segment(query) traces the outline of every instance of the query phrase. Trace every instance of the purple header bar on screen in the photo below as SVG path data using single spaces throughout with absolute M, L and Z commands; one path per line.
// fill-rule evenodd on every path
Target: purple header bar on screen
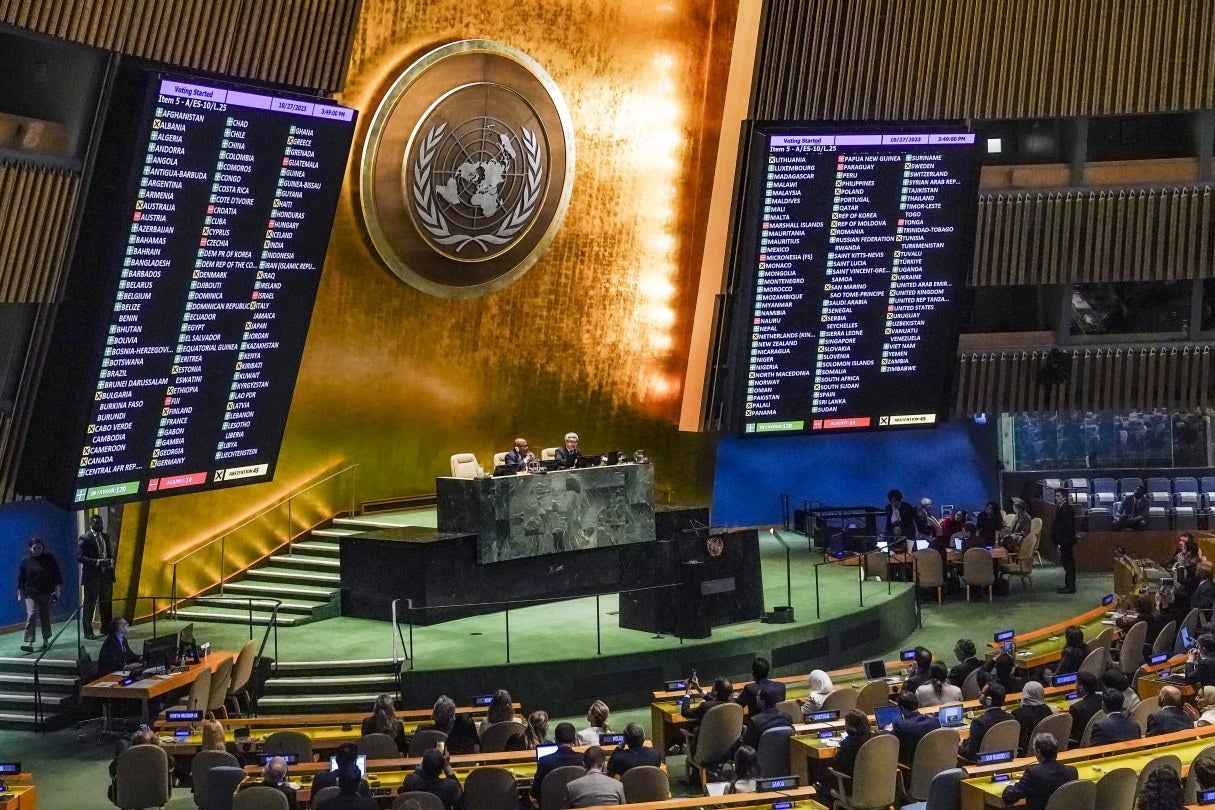
M 330 104 L 319 104 L 304 100 L 283 98 L 232 90 L 228 90 L 169 80 L 162 80 L 159 91 L 161 95 L 172 96 L 225 103 L 235 106 L 267 110 L 284 113 L 352 123 L 354 119 L 354 110 Z
M 228 93 L 227 103 L 233 105 L 252 108 L 263 109 L 269 109 L 271 102 L 270 97 L 256 94 L 234 91 Z
M 226 90 L 181 82 L 162 80 L 159 92 L 164 95 L 219 102 L 225 102 L 227 95 Z
M 775 147 L 806 146 L 882 146 L 935 145 L 942 146 L 975 144 L 975 137 L 974 133 L 880 133 L 878 134 L 818 134 L 774 135 L 770 137 L 770 144 Z

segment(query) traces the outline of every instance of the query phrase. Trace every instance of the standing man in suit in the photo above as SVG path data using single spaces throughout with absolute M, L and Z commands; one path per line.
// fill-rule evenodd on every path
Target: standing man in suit
M 580 454 L 578 446 L 579 438 L 577 434 L 573 432 L 569 432 L 565 434 L 563 446 L 556 449 L 554 455 L 555 460 L 560 464 L 561 468 L 566 469 L 573 468 Z
M 1015 720 L 1012 714 L 1003 709 L 1006 693 L 1004 687 L 996 681 L 990 681 L 984 686 L 981 698 L 982 705 L 986 707 L 985 711 L 973 720 L 970 727 L 968 739 L 963 743 L 960 753 L 967 760 L 974 761 L 981 748 L 983 738 L 987 731 L 997 724 L 1006 720 Z
M 1051 542 L 1058 547 L 1060 562 L 1064 569 L 1065 579 L 1064 586 L 1056 591 L 1060 594 L 1076 594 L 1076 567 L 1074 553 L 1076 538 L 1074 509 L 1068 500 L 1068 491 L 1058 488 L 1054 493 L 1056 512 L 1051 528 Z
M 745 686 L 738 695 L 736 702 L 743 706 L 749 715 L 758 714 L 762 709 L 760 697 L 761 693 L 768 693 L 772 696 L 771 705 L 775 706 L 785 699 L 786 687 L 784 683 L 773 681 L 768 678 L 770 667 L 768 660 L 762 657 L 758 657 L 753 660 L 752 668 L 753 682 Z
M 1153 736 L 1185 730 L 1192 729 L 1197 718 L 1189 713 L 1193 711 L 1192 707 L 1183 704 L 1181 692 L 1176 686 L 1169 685 L 1162 688 L 1158 696 L 1161 706 L 1160 710 L 1149 715 L 1146 736 Z
M 531 796 L 539 803 L 541 792 L 542 783 L 546 775 L 555 769 L 565 766 L 577 766 L 583 764 L 583 757 L 573 749 L 577 734 L 575 727 L 571 723 L 563 722 L 557 725 L 554 731 L 554 741 L 559 747 L 555 752 L 539 759 L 537 765 L 530 790 Z
M 900 550 L 914 542 L 916 531 L 916 513 L 913 507 L 902 500 L 902 494 L 898 489 L 893 489 L 888 492 L 888 504 L 886 508 L 886 521 L 884 533 L 891 546 L 891 550 Z
M 81 575 L 84 593 L 82 617 L 86 639 L 94 639 L 98 637 L 93 631 L 92 623 L 95 611 L 99 613 L 99 626 L 103 633 L 110 625 L 112 618 L 113 585 L 115 578 L 113 552 L 108 534 L 104 533 L 101 517 L 95 514 L 90 521 L 90 530 L 80 537 L 77 559 L 82 567 Z
M 920 713 L 917 699 L 914 693 L 904 691 L 899 693 L 897 700 L 901 715 L 893 724 L 892 732 L 900 742 L 899 763 L 908 767 L 912 766 L 916 748 L 923 737 L 940 726 L 938 715 Z
M 1041 733 L 1034 738 L 1033 745 L 1034 752 L 1039 764 L 1028 767 L 1021 778 L 1004 790 L 1002 797 L 1003 803 L 1008 807 L 1023 799 L 1026 803 L 1026 810 L 1044 810 L 1051 796 L 1058 788 L 1067 783 L 1078 779 L 1078 773 L 1075 767 L 1057 763 L 1058 743 L 1053 734 Z
M 1142 738 L 1142 731 L 1137 723 L 1125 715 L 1122 711 L 1124 697 L 1121 692 L 1113 689 L 1106 689 L 1102 694 L 1102 705 L 1107 716 L 1095 722 L 1090 739 L 1091 745 L 1099 745 L 1135 740 Z

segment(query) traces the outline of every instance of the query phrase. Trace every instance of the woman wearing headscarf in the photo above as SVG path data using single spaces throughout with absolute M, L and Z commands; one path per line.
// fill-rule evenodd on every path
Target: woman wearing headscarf
M 1196 705 L 1200 714 L 1195 726 L 1208 726 L 1215 725 L 1215 686 L 1204 686 L 1202 690 L 1196 696 Z
M 825 671 L 817 669 L 811 672 L 809 676 L 809 694 L 807 698 L 802 704 L 803 719 L 808 720 L 810 714 L 820 710 L 825 700 L 834 690 L 832 681 Z
M 1031 680 L 1025 683 L 1021 693 L 1021 704 L 1010 712 L 1020 725 L 1020 750 L 1025 750 L 1034 729 L 1041 720 L 1053 713 L 1053 709 L 1045 703 L 1043 686 L 1040 682 Z

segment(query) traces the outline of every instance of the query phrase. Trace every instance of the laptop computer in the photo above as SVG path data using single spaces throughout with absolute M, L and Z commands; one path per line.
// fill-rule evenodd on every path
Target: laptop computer
M 863 669 L 864 675 L 867 680 L 876 680 L 886 678 L 886 670 L 884 662 L 881 659 L 863 662 Z
M 1193 645 L 1193 640 L 1188 627 L 1183 626 L 1180 631 L 1180 637 L 1183 650 L 1189 650 Z
M 357 758 L 357 763 L 360 773 L 363 778 L 366 778 L 367 774 L 366 764 L 367 760 L 367 755 L 359 754 Z M 335 755 L 329 758 L 330 770 L 337 770 L 339 766 Z
M 558 750 L 559 746 L 555 744 L 542 744 L 535 747 L 535 756 L 537 761 L 544 757 L 548 756 L 554 753 Z
M 893 724 L 901 715 L 901 709 L 897 706 L 883 706 L 875 709 L 874 713 L 877 729 L 884 729 Z
M 963 704 L 951 704 L 940 707 L 938 715 L 939 717 L 939 722 L 942 727 L 954 727 L 963 725 L 964 714 Z

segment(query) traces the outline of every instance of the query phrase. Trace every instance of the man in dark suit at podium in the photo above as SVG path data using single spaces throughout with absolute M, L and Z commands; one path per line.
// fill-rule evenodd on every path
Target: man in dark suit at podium
M 569 432 L 565 435 L 563 446 L 556 449 L 554 455 L 555 460 L 560 464 L 561 468 L 566 469 L 573 468 L 580 454 L 578 446 L 579 438 L 577 434 L 573 432 Z
M 753 682 L 745 686 L 740 692 L 736 701 L 746 709 L 749 715 L 759 714 L 763 707 L 760 698 L 761 692 L 771 696 L 771 705 L 775 706 L 785 699 L 786 687 L 784 683 L 773 681 L 768 678 L 770 667 L 768 660 L 758 656 L 753 662 L 752 667 Z

